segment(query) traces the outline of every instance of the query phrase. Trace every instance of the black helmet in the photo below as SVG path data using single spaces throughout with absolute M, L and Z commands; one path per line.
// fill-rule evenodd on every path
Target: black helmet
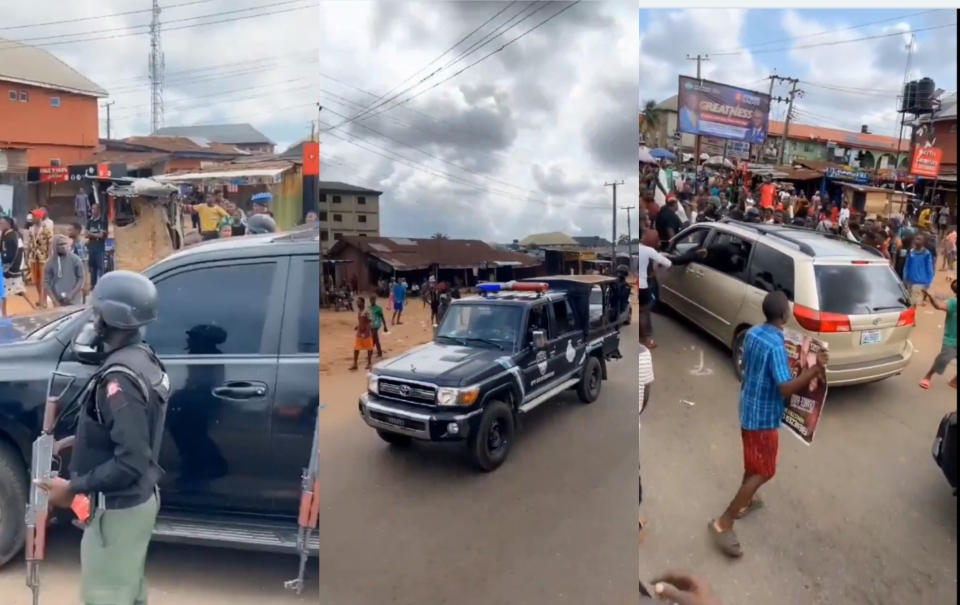
M 246 230 L 248 234 L 256 234 L 275 233 L 277 229 L 274 219 L 267 215 L 263 214 L 257 214 L 247 218 Z
M 158 293 L 153 283 L 141 274 L 129 271 L 120 270 L 107 273 L 100 278 L 93 290 L 91 298 L 92 307 L 105 327 L 122 330 L 136 330 L 156 320 L 158 313 Z
M 754 207 L 751 207 L 746 210 L 744 217 L 744 222 L 751 223 L 760 223 L 760 213 L 758 209 Z
M 625 265 L 622 264 L 618 266 L 616 270 L 619 275 L 624 276 L 628 275 L 629 273 L 629 266 Z

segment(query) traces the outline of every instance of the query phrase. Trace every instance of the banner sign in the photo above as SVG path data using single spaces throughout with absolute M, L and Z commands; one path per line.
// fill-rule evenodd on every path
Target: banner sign
M 925 147 L 917 144 L 914 152 L 911 164 L 910 173 L 915 176 L 925 178 L 936 179 L 939 175 L 942 158 L 942 150 L 934 147 Z
M 869 182 L 870 178 L 869 173 L 859 171 L 833 167 L 828 167 L 825 171 L 825 177 L 829 179 L 847 181 L 851 181 L 858 184 L 865 184 Z
M 761 144 L 765 141 L 768 128 L 770 105 L 770 96 L 766 94 L 680 75 L 679 82 L 678 111 L 678 130 L 685 133 L 741 142 L 748 144 Z
M 28 167 L 27 178 L 28 182 L 51 183 L 77 182 L 82 181 L 89 177 L 94 179 L 99 178 L 103 179 L 127 177 L 127 167 L 125 163 L 102 163 L 100 164 L 89 164 L 65 166 Z

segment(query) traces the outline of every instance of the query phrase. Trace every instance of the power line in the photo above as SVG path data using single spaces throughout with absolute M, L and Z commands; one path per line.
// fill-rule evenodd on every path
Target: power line
M 165 80 L 165 84 L 172 85 L 177 88 L 186 87 L 221 80 L 243 76 L 247 76 L 275 71 L 278 65 L 274 64 L 253 69 L 237 71 L 210 77 L 198 77 L 169 80 Z M 111 97 L 121 96 L 138 93 L 144 90 L 144 84 L 140 84 L 109 90 Z M 319 57 L 314 58 L 300 63 L 306 64 L 319 63 Z M 297 61 L 290 64 L 296 65 Z
M 515 38 L 510 40 L 499 48 L 484 56 L 443 80 L 434 84 L 428 88 L 404 100 L 370 115 L 370 117 L 378 115 L 396 107 L 406 104 L 429 91 L 461 74 L 492 56 L 500 52 L 512 44 L 534 31 L 581 2 L 583 0 L 577 0 L 544 20 Z
M 316 102 L 310 101 L 312 102 L 276 108 L 265 111 L 258 111 L 254 113 L 238 114 L 227 114 L 219 116 L 219 119 L 224 120 L 233 120 L 243 118 L 258 118 L 263 116 L 282 112 L 286 112 L 307 107 L 314 108 L 316 107 Z M 183 125 L 181 124 L 175 124 L 174 126 Z
M 359 148 L 392 161 L 401 163 L 409 167 L 429 175 L 451 181 L 455 181 L 474 189 L 488 193 L 492 195 L 524 202 L 538 203 L 547 206 L 567 208 L 571 206 L 554 204 L 546 201 L 517 195 L 486 187 L 468 180 L 443 172 L 435 171 L 423 164 L 410 159 L 384 147 L 368 141 L 361 141 L 369 145 L 399 157 L 399 160 L 368 148 L 348 139 L 341 137 L 331 131 L 335 127 L 321 119 L 320 122 L 330 127 L 322 133 L 355 146 Z M 607 206 L 576 206 L 576 208 L 591 209 L 607 209 Z M 358 139 L 355 135 L 343 132 L 348 136 Z
M 810 45 L 789 47 L 775 49 L 757 50 L 752 51 L 746 50 L 735 52 L 717 53 L 711 56 L 734 56 L 748 54 L 756 54 L 791 51 L 822 47 L 839 45 L 870 40 L 901 36 L 907 33 L 916 33 L 937 30 L 957 26 L 956 22 L 953 23 L 911 30 L 910 32 L 895 32 L 863 37 L 859 38 L 814 44 Z
M 503 181 L 488 176 L 464 167 L 422 150 L 358 122 L 356 125 L 384 138 L 409 148 L 431 158 L 474 175 L 478 177 L 486 179 L 496 183 L 538 195 L 538 192 Z M 342 118 L 348 117 L 326 108 L 328 112 Z
M 309 54 L 316 58 L 319 56 L 317 49 L 307 51 L 302 51 L 269 57 L 264 57 L 257 59 L 219 64 L 196 68 L 165 72 L 169 76 L 175 75 L 192 74 L 203 71 L 219 71 L 224 68 L 229 67 L 248 67 L 260 63 L 268 63 L 282 59 L 286 59 Z M 98 83 L 107 87 L 121 83 L 141 81 L 150 79 L 148 75 L 113 80 L 99 81 Z
M 451 61 L 442 66 L 417 82 L 386 99 L 369 107 L 355 116 L 350 121 L 354 121 L 364 116 L 369 116 L 372 112 L 394 100 L 424 83 L 438 73 L 461 61 L 468 56 L 488 44 L 494 39 L 503 35 L 537 12 L 545 8 L 547 4 L 545 2 L 541 7 L 520 20 L 501 31 L 504 25 L 508 24 L 536 4 L 526 7 L 513 17 L 467 49 L 461 53 Z
M 227 104 L 251 101 L 256 101 L 274 96 L 261 94 L 250 97 L 246 97 L 206 103 L 195 105 L 189 105 L 172 108 L 168 113 L 177 113 L 199 109 L 214 107 Z M 291 92 L 303 90 L 315 90 L 315 85 L 309 84 L 304 86 L 287 89 L 286 92 Z M 146 116 L 143 114 L 130 114 L 114 119 L 117 121 L 135 119 Z
M 942 9 L 932 9 L 877 21 L 870 22 L 833 30 L 829 30 L 813 34 L 784 38 L 751 44 L 745 47 L 730 47 L 728 51 L 739 50 L 749 50 L 753 48 L 786 42 L 814 38 L 830 34 L 854 30 L 885 23 L 893 21 L 897 21 L 934 12 Z M 722 49 L 716 54 L 719 56 L 724 54 Z
M 317 3 L 313 2 L 306 5 L 260 13 L 253 15 L 246 15 L 232 18 L 178 26 L 164 29 L 167 32 L 206 26 L 234 22 L 242 20 L 287 13 L 308 9 L 314 9 L 318 7 Z M 100 36 L 83 39 L 44 43 L 36 43 L 32 46 L 45 47 L 77 43 L 107 40 L 150 34 L 149 31 L 130 32 L 108 36 Z M 0 51 L 19 48 L 12 43 L 5 46 L 0 41 Z M 217 13 L 193 19 L 215 16 L 227 13 Z M 70 35 L 84 35 L 97 32 L 84 32 Z M 6 42 L 21 43 L 17 39 Z M 257 8 L 271 7 L 275 5 L 265 5 Z M 277 3 L 279 4 L 288 4 L 289 2 Z M 133 26 L 137 27 L 149 27 L 147 26 Z
M 304 82 L 309 80 L 309 78 L 299 78 L 278 82 L 272 82 L 255 86 L 248 86 L 243 88 L 217 92 L 209 94 L 192 96 L 188 99 L 183 100 L 187 102 L 191 102 L 196 99 L 216 97 L 239 92 L 248 92 L 254 90 L 273 87 L 300 82 Z M 147 104 L 143 104 L 124 107 L 125 110 L 136 109 L 150 106 Z M 181 107 L 174 105 L 166 105 L 171 109 L 175 110 Z M 254 98 L 259 98 L 265 95 L 259 94 Z M 121 117 L 128 114 L 124 113 Z M 288 91 L 293 89 L 284 89 Z
M 445 56 L 480 30 L 513 5 L 518 0 L 514 0 L 465 36 L 461 38 L 452 46 L 426 65 L 383 94 L 374 99 L 364 110 L 375 104 L 401 86 L 402 86 Z M 437 70 L 428 75 L 425 79 L 429 79 L 433 75 L 440 70 Z
M 58 21 L 37 23 L 13 26 L 0 27 L 0 31 L 4 31 L 22 29 L 33 28 L 75 23 L 138 14 L 151 13 L 153 8 L 111 13 L 88 17 L 83 17 Z M 164 10 L 207 3 L 219 0 L 193 0 L 193 1 L 163 6 L 160 8 Z

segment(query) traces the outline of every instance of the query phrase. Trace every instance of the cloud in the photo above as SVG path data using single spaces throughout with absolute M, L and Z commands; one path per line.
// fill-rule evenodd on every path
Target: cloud
M 318 7 L 311 1 L 281 2 L 212 0 L 187 6 L 171 6 L 161 14 L 166 77 L 164 90 L 165 124 L 169 126 L 219 122 L 249 122 L 283 146 L 309 136 L 309 123 L 316 113 L 318 44 L 317 35 Z M 58 2 L 54 12 L 46 2 L 6 2 L 0 36 L 41 46 L 110 92 L 112 137 L 149 134 L 150 128 L 150 93 L 147 75 L 150 36 L 128 34 L 145 31 L 152 15 L 147 11 L 135 12 L 150 3 L 132 3 L 127 0 Z M 101 136 L 106 136 L 106 112 L 101 110 Z M 55 22 L 66 22 L 58 25 L 25 28 L 17 26 Z M 255 10 L 248 9 L 272 4 L 277 6 Z
M 384 235 L 424 237 L 438 231 L 452 236 L 507 241 L 535 232 L 559 230 L 578 235 L 605 235 L 612 230 L 612 200 L 604 182 L 623 179 L 627 184 L 618 191 L 618 202 L 628 206 L 637 199 L 637 170 L 634 162 L 637 76 L 637 11 L 632 6 L 614 2 L 550 3 L 459 2 L 321 2 L 321 147 L 322 178 L 367 186 L 383 191 L 381 229 Z M 559 16 L 472 67 L 474 63 L 563 9 Z M 356 122 L 342 123 L 365 107 L 379 104 L 404 92 Z M 449 52 L 442 54 L 489 19 L 488 25 Z M 455 65 L 443 66 L 475 47 Z M 438 84 L 462 69 L 464 73 Z M 423 92 L 406 104 L 396 104 Z
M 910 32 L 946 24 L 954 19 L 945 11 L 928 11 L 923 14 L 905 13 L 906 17 L 890 19 L 869 11 L 828 11 L 767 10 L 752 12 L 737 10 L 646 11 L 650 18 L 641 24 L 641 77 L 640 99 L 661 101 L 676 93 L 677 75 L 695 75 L 695 65 L 686 56 L 707 53 L 711 59 L 703 65 L 704 78 L 763 91 L 770 85 L 765 78 L 776 70 L 778 75 L 800 79 L 803 96 L 796 103 L 798 121 L 813 125 L 859 131 L 864 124 L 877 134 L 898 135 L 897 96 L 900 92 L 907 62 L 907 48 Z M 942 89 L 956 90 L 956 27 L 918 32 L 911 64 L 911 78 L 933 77 Z M 783 119 L 786 106 L 774 105 L 774 119 Z M 786 96 L 787 86 L 778 84 L 773 95 Z M 869 27 L 853 27 L 874 21 Z M 861 38 L 891 35 L 867 40 Z

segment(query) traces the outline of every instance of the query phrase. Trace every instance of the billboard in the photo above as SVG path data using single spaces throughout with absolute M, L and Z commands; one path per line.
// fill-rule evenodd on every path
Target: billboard
M 713 82 L 684 76 L 679 77 L 678 116 L 678 130 L 685 133 L 741 142 L 748 144 L 763 144 L 766 138 L 769 120 L 770 102 L 770 95 Z
M 938 148 L 916 145 L 911 163 L 910 174 L 917 177 L 936 179 L 939 175 L 942 158 L 942 150 Z

